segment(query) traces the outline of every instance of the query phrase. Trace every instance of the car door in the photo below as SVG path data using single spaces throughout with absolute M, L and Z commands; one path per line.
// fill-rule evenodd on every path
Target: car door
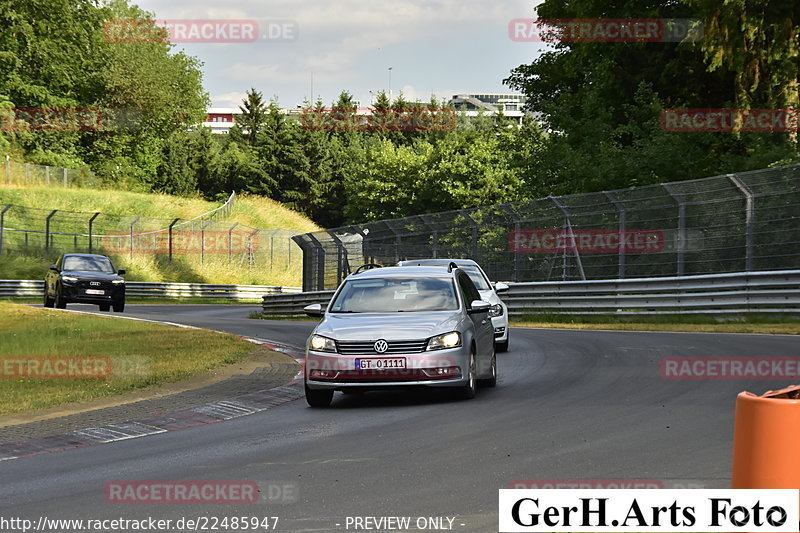
M 479 357 L 491 354 L 494 342 L 493 327 L 487 312 L 468 315 L 474 324 L 475 338 L 477 353 Z M 469 309 L 471 302 L 475 300 L 481 300 L 480 294 L 469 276 L 462 272 L 458 274 L 457 279 L 463 295 L 467 309 Z

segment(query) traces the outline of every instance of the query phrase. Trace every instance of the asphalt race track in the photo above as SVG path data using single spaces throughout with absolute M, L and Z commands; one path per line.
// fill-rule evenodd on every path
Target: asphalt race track
M 516 480 L 656 480 L 667 488 L 686 485 L 709 488 L 726 487 L 729 483 L 734 404 L 737 393 L 745 389 L 759 393 L 789 384 L 775 381 L 686 381 L 661 379 L 660 359 L 667 356 L 797 356 L 800 338 L 786 336 L 513 329 L 510 352 L 498 355 L 499 387 L 481 390 L 473 401 L 455 401 L 442 393 L 372 393 L 350 396 L 337 394 L 330 409 L 309 409 L 303 399 L 231 421 L 113 443 L 0 462 L 0 517 L 40 518 L 172 518 L 207 516 L 278 516 L 276 531 L 345 531 L 347 516 L 404 516 L 454 518 L 453 531 L 497 532 L 498 491 Z M 103 484 L 113 480 L 249 480 L 297 489 L 295 503 L 239 505 L 113 505 L 104 501 Z M 129 306 L 125 315 L 172 321 L 301 346 L 314 324 L 307 322 L 277 322 L 246 319 L 255 306 Z M 71 309 L 97 309 L 72 304 Z

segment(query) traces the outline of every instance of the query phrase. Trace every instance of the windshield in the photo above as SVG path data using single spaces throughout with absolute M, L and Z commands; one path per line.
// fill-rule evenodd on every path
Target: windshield
M 451 278 L 398 278 L 376 279 L 348 280 L 329 309 L 331 313 L 380 313 L 454 310 L 459 308 Z
M 491 290 L 491 287 L 482 273 L 478 267 L 474 265 L 467 265 L 461 266 L 460 264 L 459 268 L 466 272 L 475 285 L 479 291 Z
M 62 270 L 79 271 L 93 272 L 114 273 L 115 271 L 112 264 L 108 258 L 104 257 L 69 256 L 68 256 L 64 260 Z

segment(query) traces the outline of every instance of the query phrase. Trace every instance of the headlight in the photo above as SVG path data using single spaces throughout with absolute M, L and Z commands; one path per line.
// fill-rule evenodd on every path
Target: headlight
M 112 280 L 112 284 L 118 285 L 119 284 L 123 284 L 126 282 L 123 280 Z
M 336 351 L 336 345 L 334 340 L 329 338 L 317 335 L 313 335 L 310 340 L 310 348 L 315 351 L 333 352 L 334 354 Z
M 490 307 L 489 313 L 489 317 L 494 317 L 503 316 L 504 312 L 503 307 L 499 304 L 495 304 Z
M 69 276 L 62 276 L 61 279 L 62 282 L 73 283 L 78 281 L 78 279 L 77 277 Z
M 461 334 L 456 331 L 433 337 L 428 341 L 427 350 L 436 350 L 456 347 L 461 346 Z

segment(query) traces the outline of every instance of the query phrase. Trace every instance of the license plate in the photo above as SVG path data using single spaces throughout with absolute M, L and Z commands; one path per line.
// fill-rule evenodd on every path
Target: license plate
M 356 370 L 374 370 L 397 369 L 406 369 L 406 358 L 371 358 L 367 359 L 356 359 L 355 364 Z
M 91 289 L 86 289 L 85 292 L 86 294 L 95 295 L 104 295 L 105 293 L 105 291 L 103 290 Z

